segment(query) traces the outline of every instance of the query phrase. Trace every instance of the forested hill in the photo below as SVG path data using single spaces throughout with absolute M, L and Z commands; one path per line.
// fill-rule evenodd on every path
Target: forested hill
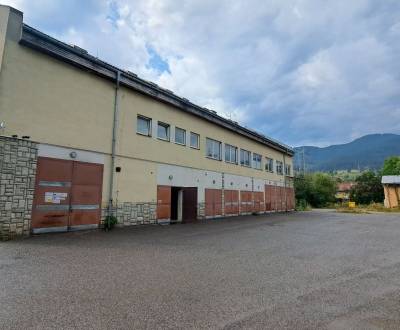
M 295 148 L 295 155 L 294 162 L 296 170 L 303 168 L 303 147 L 304 149 L 304 160 L 307 171 L 326 171 L 345 170 L 358 169 L 362 170 L 367 169 L 379 169 L 383 166 L 384 159 L 390 156 L 400 156 L 400 135 L 394 134 L 370 134 L 357 139 L 349 143 L 337 145 L 333 145 L 326 147 L 303 146 Z

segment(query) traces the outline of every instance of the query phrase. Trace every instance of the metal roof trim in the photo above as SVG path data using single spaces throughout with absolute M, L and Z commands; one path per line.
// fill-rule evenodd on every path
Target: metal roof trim
M 293 148 L 278 141 L 268 137 L 242 126 L 235 122 L 226 118 L 219 116 L 215 111 L 203 108 L 195 104 L 184 98 L 178 96 L 171 91 L 163 88 L 154 83 L 140 78 L 135 74 L 119 68 L 113 65 L 101 60 L 86 52 L 86 50 L 69 45 L 23 23 L 23 29 L 20 41 L 22 45 L 32 48 L 83 69 L 92 71 L 99 75 L 108 79 L 115 80 L 117 71 L 121 73 L 121 84 L 158 100 L 162 102 L 167 103 L 187 112 L 242 135 L 274 149 L 293 156 L 294 152 Z

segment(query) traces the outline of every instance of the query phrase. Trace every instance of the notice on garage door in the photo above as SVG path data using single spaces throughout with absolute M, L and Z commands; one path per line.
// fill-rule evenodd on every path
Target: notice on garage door
M 59 204 L 67 198 L 68 194 L 69 193 L 57 192 L 45 192 L 45 203 Z

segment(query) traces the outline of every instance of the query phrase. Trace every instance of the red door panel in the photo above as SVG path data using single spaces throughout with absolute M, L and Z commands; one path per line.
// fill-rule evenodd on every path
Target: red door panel
M 42 157 L 38 157 L 34 199 L 32 209 L 32 231 L 37 232 L 53 229 L 56 230 L 58 229 L 67 230 L 69 219 L 70 197 L 72 181 L 72 173 L 73 165 L 72 161 L 55 159 Z
M 170 219 L 171 215 L 171 187 L 169 186 L 158 186 L 157 189 L 157 219 Z
M 205 189 L 205 215 L 208 216 L 218 216 L 222 215 L 222 190 L 218 189 Z
M 197 187 L 186 187 L 188 188 L 183 188 L 183 200 L 182 205 L 183 203 L 182 212 L 182 222 L 186 223 L 187 222 L 192 222 L 196 220 L 197 218 Z
M 96 226 L 100 223 L 101 207 L 102 182 L 103 174 L 103 165 L 91 163 L 78 162 L 74 161 L 73 164 L 73 170 L 72 187 L 71 191 L 72 195 L 71 200 L 71 212 L 69 222 L 69 228 L 79 228 L 76 226 L 91 225 Z

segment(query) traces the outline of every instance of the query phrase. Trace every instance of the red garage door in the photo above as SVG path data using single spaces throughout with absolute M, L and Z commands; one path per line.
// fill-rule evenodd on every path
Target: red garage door
M 264 197 L 264 193 L 262 192 L 253 192 L 253 202 L 254 200 L 253 207 L 253 212 L 264 212 L 265 210 Z
M 209 217 L 216 216 L 221 216 L 222 214 L 222 190 L 218 189 L 205 189 L 205 215 Z
M 239 191 L 235 190 L 224 190 L 224 203 L 225 207 L 224 212 L 225 210 L 225 215 L 238 215 L 239 213 Z
M 97 227 L 100 222 L 101 208 L 101 200 L 103 169 L 103 165 L 42 157 L 38 157 L 37 170 L 32 216 L 32 231 L 35 233 L 55 231 L 62 231 L 78 229 L 85 229 L 93 227 Z
M 253 208 L 252 196 L 252 192 L 250 191 L 240 191 L 240 213 L 248 213 L 252 212 Z

